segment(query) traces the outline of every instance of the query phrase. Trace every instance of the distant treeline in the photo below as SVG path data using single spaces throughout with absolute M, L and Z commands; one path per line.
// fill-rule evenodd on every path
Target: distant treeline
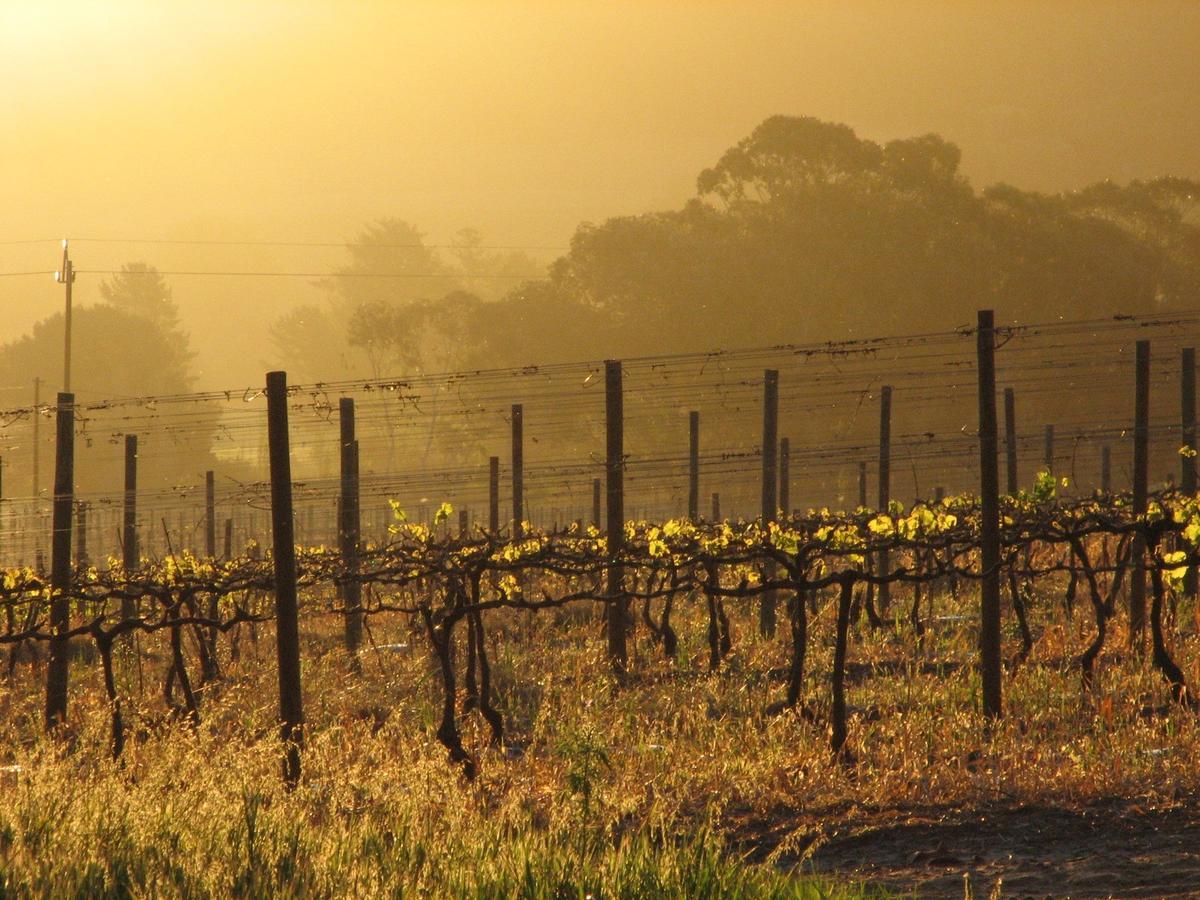
M 850 127 L 806 117 L 770 117 L 697 178 L 697 195 L 682 208 L 580 225 L 566 254 L 551 265 L 547 277 L 526 281 L 492 302 L 456 281 L 447 291 L 414 296 L 411 285 L 364 284 L 362 279 L 332 280 L 341 302 L 310 314 L 308 329 L 295 316 L 277 336 L 280 354 L 318 374 L 335 361 L 330 336 L 343 338 L 348 355 L 399 371 L 425 371 L 801 342 L 946 329 L 971 322 L 978 307 L 995 307 L 1000 322 L 1032 322 L 1154 312 L 1200 306 L 1200 183 L 1174 176 L 1121 185 L 1105 181 L 1074 192 L 1047 195 L 1000 184 L 976 192 L 959 171 L 960 148 L 933 134 L 880 144 L 859 138 Z M 383 222 L 364 233 L 355 254 L 356 271 L 385 270 L 415 264 L 410 251 L 369 250 L 389 237 L 412 237 L 405 223 Z M 428 250 L 420 266 L 430 272 L 434 257 Z M 321 352 L 297 359 L 316 343 Z
M 859 138 L 850 127 L 806 117 L 774 116 L 698 175 L 696 196 L 679 209 L 579 225 L 568 252 L 546 267 L 522 251 L 487 248 L 479 231 L 464 228 L 446 250 L 428 246 L 418 228 L 397 218 L 371 222 L 347 248 L 347 263 L 317 284 L 324 298 L 292 309 L 264 338 L 264 360 L 287 370 L 295 383 L 750 347 L 945 330 L 973 323 L 976 309 L 994 307 L 998 324 L 1087 319 L 1200 307 L 1200 183 L 1173 176 L 1121 185 L 1105 181 L 1074 192 L 1048 195 L 997 184 L 977 192 L 960 173 L 960 148 L 934 134 L 880 144 Z M 105 302 L 78 310 L 75 370 L 88 399 L 182 392 L 194 387 L 194 361 L 166 280 L 145 263 L 132 263 L 100 287 Z M 55 377 L 61 369 L 63 325 L 60 313 L 38 324 L 31 335 L 0 348 L 0 380 L 8 407 L 29 404 L 33 375 L 50 378 L 42 402 L 52 403 Z M 146 472 L 159 484 L 194 484 L 206 468 L 230 469 L 212 454 L 220 437 L 215 413 L 211 425 L 173 432 Z M 113 484 L 121 422 L 93 418 L 80 461 L 80 479 L 98 487 Z M 5 458 L 23 494 L 32 457 L 27 423 L 11 421 Z M 1024 422 L 1053 423 L 1070 399 L 1047 396 L 1021 405 Z M 50 485 L 53 419 L 40 432 L 43 491 Z M 950 419 L 927 427 L 959 427 Z

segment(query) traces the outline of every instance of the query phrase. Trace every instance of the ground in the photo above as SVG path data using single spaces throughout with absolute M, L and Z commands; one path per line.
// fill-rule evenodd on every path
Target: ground
M 775 829 L 745 829 L 739 837 L 753 857 L 762 856 L 786 834 L 807 823 L 814 835 L 802 852 L 781 855 L 776 864 L 796 865 L 842 879 L 858 880 L 899 893 L 927 897 L 963 898 L 967 882 L 977 897 L 986 896 L 1000 883 L 1003 897 L 1117 897 L 1126 898 L 1195 897 L 1200 890 L 1200 805 L 1193 796 L 1168 805 L 1110 802 L 1077 809 L 1030 806 L 969 811 L 941 808 L 859 812 L 836 823 L 801 815 Z
M 848 665 L 849 753 L 834 759 L 829 744 L 832 603 L 820 597 L 810 619 L 802 707 L 778 711 L 791 646 L 786 625 L 775 638 L 759 638 L 754 604 L 730 605 L 734 647 L 717 672 L 709 672 L 704 603 L 677 604 L 678 659 L 668 660 L 641 628 L 632 646 L 632 676 L 618 685 L 605 659 L 603 626 L 594 610 L 487 615 L 487 644 L 504 742 L 491 748 L 483 718 L 458 706 L 464 744 L 478 762 L 478 777 L 468 781 L 436 738 L 443 690 L 420 627 L 393 613 L 372 617 L 358 675 L 340 647 L 342 621 L 321 596 L 310 597 L 302 625 L 307 742 L 300 788 L 290 793 L 281 786 L 272 626 L 241 634 L 236 662 L 226 635 L 220 648 L 221 678 L 201 690 L 198 729 L 166 716 L 162 697 L 166 649 L 162 634 L 117 657 L 117 675 L 131 737 L 119 764 L 108 759 L 108 712 L 95 659 L 80 655 L 73 666 L 69 736 L 52 740 L 40 734 L 44 662 L 22 656 L 0 691 L 0 862 L 7 893 L 22 894 L 143 894 L 412 893 L 556 896 L 559 887 L 634 897 L 670 886 L 671 896 L 873 896 L 875 892 L 955 897 L 1021 896 L 1128 897 L 1189 896 L 1200 883 L 1200 732 L 1195 711 L 1170 703 L 1164 680 L 1148 661 L 1119 652 L 1128 639 L 1118 622 L 1089 691 L 1082 691 L 1076 659 L 1093 635 L 1087 610 L 1064 611 L 1050 584 L 1031 603 L 1037 643 L 1025 664 L 1005 671 L 1005 716 L 989 726 L 979 710 L 971 595 L 935 595 L 922 637 L 904 620 L 883 629 L 856 628 Z M 1200 645 L 1190 604 L 1180 604 L 1171 649 L 1194 685 L 1200 677 Z M 817 872 L 816 892 L 789 875 Z M 189 671 L 198 680 L 195 643 L 188 634 Z M 1010 626 L 1005 649 L 1011 659 L 1019 638 Z M 460 677 L 467 648 L 458 644 Z

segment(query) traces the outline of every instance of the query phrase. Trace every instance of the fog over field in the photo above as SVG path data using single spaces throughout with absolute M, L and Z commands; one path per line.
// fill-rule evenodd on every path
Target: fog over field
M 783 898 L 1195 896 L 1200 879 L 1200 510 L 1196 353 L 1200 324 L 1200 0 L 0 0 L 0 897 L 257 897 Z
M 7 242 L 72 237 L 80 307 L 99 302 L 101 274 L 139 260 L 166 272 L 296 272 L 315 276 L 168 275 L 182 330 L 190 337 L 195 388 L 259 383 L 265 365 L 298 365 L 272 338 L 272 326 L 291 311 L 328 300 L 316 277 L 348 264 L 344 247 L 373 222 L 394 217 L 417 228 L 428 244 L 451 245 L 470 227 L 477 243 L 524 256 L 511 268 L 491 262 L 464 288 L 490 302 L 565 253 L 580 223 L 681 208 L 696 192 L 697 175 L 772 115 L 806 116 L 846 125 L 875 143 L 935 133 L 962 149 L 961 172 L 978 191 L 997 182 L 1051 194 L 1109 179 L 1119 183 L 1168 175 L 1200 178 L 1199 7 L 1193 3 L 1023 2 L 805 3 L 623 2 L 425 3 L 403 2 L 75 2 L 53 4 L 7 2 L 0 6 L 0 271 L 54 271 L 58 246 Z M 59 310 L 62 292 L 50 277 L 0 277 L 0 341 L 13 341 Z M 161 241 L 318 242 L 329 247 L 146 243 Z M 521 350 L 523 363 L 553 352 L 535 343 Z

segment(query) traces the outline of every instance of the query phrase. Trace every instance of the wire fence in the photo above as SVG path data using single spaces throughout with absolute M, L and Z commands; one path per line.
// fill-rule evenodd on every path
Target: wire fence
M 779 436 L 788 442 L 787 496 L 791 510 L 856 507 L 862 500 L 860 467 L 865 464 L 874 500 L 880 460 L 880 398 L 886 385 L 891 391 L 890 453 L 891 495 L 907 501 L 976 488 L 978 451 L 972 328 L 941 333 L 624 359 L 626 508 L 635 518 L 664 518 L 686 514 L 689 488 L 689 413 L 698 412 L 701 513 L 711 517 L 715 493 L 721 518 L 760 515 L 763 372 L 779 372 Z M 540 528 L 594 520 L 593 481 L 604 476 L 603 362 L 402 376 L 295 386 L 289 388 L 297 533 L 304 544 L 336 543 L 339 482 L 339 403 L 344 397 L 355 401 L 364 529 L 372 537 L 382 537 L 391 518 L 390 499 L 419 519 L 445 501 L 467 512 L 469 525 L 489 520 L 489 460 L 497 456 L 502 480 L 497 518 L 512 527 L 512 405 L 520 404 L 523 423 L 523 517 Z M 121 556 L 124 438 L 138 437 L 138 527 L 142 551 L 159 557 L 171 549 L 205 551 L 205 470 L 214 471 L 219 534 L 229 519 L 234 547 L 265 541 L 269 504 L 264 394 L 259 387 L 174 395 L 75 399 L 76 498 L 85 508 L 86 549 L 91 557 Z M 1200 313 L 1012 326 L 1001 330 L 996 382 L 1016 396 L 1015 448 L 1021 485 L 1045 467 L 1069 479 L 1069 490 L 1084 493 L 1104 487 L 1104 457 L 1108 455 L 1109 487 L 1129 486 L 1131 480 L 1133 344 L 1151 340 L 1151 482 L 1163 489 L 1179 482 L 1181 433 L 1178 396 L 1181 350 L 1193 344 Z M 0 504 L 0 559 L 11 565 L 36 563 L 49 547 L 54 403 L 0 409 L 3 500 Z

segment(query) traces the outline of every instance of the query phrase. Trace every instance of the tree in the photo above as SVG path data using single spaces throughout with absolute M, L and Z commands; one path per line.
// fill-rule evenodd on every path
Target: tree
M 533 280 L 544 276 L 545 268 L 526 253 L 518 250 L 489 251 L 481 245 L 485 236 L 478 229 L 464 228 L 458 231 L 452 243 L 450 253 L 455 259 L 464 289 L 485 301 L 500 299 L 517 279 Z
M 347 340 L 350 346 L 365 353 L 372 377 L 380 377 L 387 371 L 394 368 L 396 372 L 405 371 L 411 364 L 416 351 L 412 346 L 412 327 L 415 317 L 412 303 L 403 308 L 383 300 L 375 299 L 361 302 L 350 312 L 346 327 Z
M 132 310 L 135 304 L 106 302 L 74 309 L 73 385 L 78 403 L 87 404 L 106 399 L 187 393 L 193 387 L 186 336 L 167 330 L 165 316 L 156 321 Z M 204 469 L 215 467 L 210 448 L 217 426 L 218 412 L 198 405 L 187 407 L 187 421 L 173 420 L 141 436 L 139 482 L 147 488 L 202 483 Z M 77 415 L 76 482 L 80 490 L 112 492 L 121 484 L 122 439 L 129 424 L 130 407 L 90 408 Z M 52 389 L 61 371 L 64 329 L 62 312 L 37 323 L 30 334 L 0 347 L 0 384 L 6 385 L 6 406 L 27 406 L 32 378 L 39 377 Z M 27 485 L 32 461 L 32 435 L 26 430 L 17 441 L 18 453 L 5 454 L 14 484 Z M 53 460 L 54 436 L 52 427 L 41 428 L 42 460 Z M 9 426 L 27 429 L 31 423 L 23 418 Z M 53 393 L 44 390 L 43 403 L 53 404 Z M 42 490 L 50 487 L 44 466 Z
M 617 331 L 609 314 L 577 299 L 550 280 L 529 281 L 511 290 L 502 302 L 480 303 L 463 323 L 463 346 L 467 353 L 464 368 L 488 368 L 583 360 L 607 355 Z M 542 336 L 549 330 L 554 338 L 547 342 Z
M 100 282 L 99 291 L 105 302 L 114 307 L 143 317 L 168 332 L 179 331 L 178 309 L 172 297 L 172 290 L 158 270 L 143 262 L 125 263 L 111 278 Z
M 443 262 L 435 249 L 425 246 L 423 234 L 414 226 L 397 218 L 383 218 L 367 225 L 346 247 L 349 261 L 316 284 L 327 294 L 325 306 L 307 305 L 281 318 L 274 324 L 271 337 L 281 366 L 309 374 L 313 380 L 333 380 L 346 377 L 377 376 L 399 364 L 406 351 L 403 338 L 395 329 L 403 322 L 399 312 L 405 306 L 460 288 L 454 269 Z
M 850 127 L 809 117 L 793 117 L 779 115 L 766 119 L 749 136 L 724 153 L 716 165 L 701 172 L 696 183 L 700 197 L 713 196 L 730 206 L 747 201 L 770 202 L 797 191 L 857 178 L 878 170 L 883 154 L 878 144 L 859 139 Z
M 516 251 L 492 251 L 483 246 L 483 234 L 472 227 L 459 230 L 451 246 L 449 263 L 424 242 L 424 235 L 414 226 L 397 218 L 386 218 L 367 225 L 347 247 L 349 261 L 318 283 L 328 294 L 325 306 L 306 305 L 276 321 L 271 333 L 279 360 L 311 380 L 331 380 L 336 378 L 443 371 L 467 357 L 469 349 L 449 338 L 462 330 L 481 304 L 498 298 L 503 286 L 524 278 L 534 279 L 544 274 L 544 268 L 526 254 Z
M 1023 191 L 1003 184 L 987 189 L 982 196 L 987 207 L 986 229 L 997 263 L 997 291 L 1008 319 L 1033 323 L 1054 315 L 1066 318 L 1092 318 L 1125 313 L 1147 313 L 1157 310 L 1156 287 L 1159 264 L 1155 249 L 1111 220 L 1085 213 L 1081 215 L 1072 198 Z
M 1171 177 L 1121 186 L 1105 183 L 1066 195 L 1042 195 L 999 185 L 978 194 L 960 172 L 961 149 L 935 133 L 893 140 L 881 145 L 861 138 L 848 126 L 807 117 L 772 116 L 697 176 L 697 196 L 679 209 L 618 218 L 578 227 L 569 252 L 553 264 L 543 288 L 522 285 L 492 315 L 516 314 L 530 295 L 556 299 L 546 317 L 568 322 L 589 311 L 594 347 L 582 356 L 644 354 L 836 339 L 873 334 L 942 330 L 973 320 L 974 309 L 990 305 L 1019 321 L 1151 311 L 1200 303 L 1200 184 Z M 557 351 L 522 333 L 502 349 L 512 361 L 536 360 Z
M 425 245 L 424 236 L 415 226 L 397 218 L 383 218 L 368 225 L 345 247 L 351 259 L 347 264 L 336 269 L 322 284 L 331 294 L 337 305 L 342 305 L 350 312 L 366 303 L 382 303 L 398 305 L 442 295 L 460 287 L 457 273 L 441 259 L 436 250 Z
M 1188 179 L 1165 177 L 1146 182 L 1134 181 L 1124 187 L 1105 181 L 1066 196 L 1066 203 L 1072 215 L 1101 221 L 1121 229 L 1152 255 L 1153 272 L 1147 275 L 1153 282 L 1151 290 L 1157 303 L 1167 307 L 1187 307 L 1200 293 L 1200 183 Z
M 696 196 L 679 208 L 579 225 L 568 252 L 551 264 L 545 277 L 524 279 L 497 302 L 488 302 L 481 273 L 501 271 L 507 257 L 487 251 L 477 230 L 461 230 L 445 263 L 413 227 L 387 219 L 362 233 L 345 275 L 381 270 L 390 243 L 416 255 L 402 264 L 440 278 L 423 293 L 364 279 L 333 283 L 342 304 L 321 329 L 322 340 L 343 339 L 372 372 L 422 373 L 610 357 L 625 357 L 947 330 L 974 321 L 976 308 L 995 307 L 1004 321 L 1033 322 L 1194 307 L 1200 303 L 1200 186 L 1186 179 L 1166 178 L 1122 186 L 1105 183 L 1067 194 L 1047 195 L 999 185 L 977 192 L 961 173 L 961 149 L 935 133 L 895 139 L 881 145 L 859 137 L 850 127 L 809 117 L 773 116 L 698 174 Z M 529 262 L 513 258 L 514 274 L 526 274 Z
M 158 338 L 163 342 L 159 349 L 164 353 L 165 370 L 176 370 L 189 390 L 194 380 L 191 370 L 191 363 L 194 357 L 188 346 L 188 337 L 180 325 L 177 306 L 172 297 L 172 290 L 158 269 L 143 262 L 131 262 L 123 265 L 117 273 L 99 283 L 99 292 L 107 305 L 118 311 L 131 314 L 152 324 L 158 332 Z
M 479 231 L 462 229 L 443 258 L 408 224 L 388 219 L 368 227 L 351 247 L 349 264 L 330 275 L 327 310 L 305 310 L 280 323 L 275 336 L 282 350 L 321 356 L 327 379 L 359 372 L 405 375 L 844 340 L 885 335 L 945 332 L 974 322 L 977 308 L 995 308 L 1001 320 L 1031 323 L 1187 308 L 1200 304 L 1200 185 L 1182 178 L 1094 186 L 1066 194 L 1042 194 L 1000 184 L 978 192 L 961 173 L 961 149 L 935 133 L 880 142 L 862 139 L 848 126 L 805 117 L 771 116 L 698 175 L 696 195 L 678 208 L 580 224 L 567 251 L 543 275 L 521 254 L 489 252 Z M 389 447 L 395 467 L 472 465 L 497 448 L 477 446 L 479 418 L 446 415 L 441 398 L 460 386 L 454 379 L 419 379 L 419 410 L 402 385 L 387 393 L 386 434 L 405 433 Z M 602 445 L 602 435 L 581 430 L 537 438 L 546 458 L 571 458 Z M 1049 391 L 1021 401 L 1023 419 L 1067 423 L 1072 410 Z M 958 432 L 967 424 L 954 404 L 919 410 L 922 430 Z M 858 404 L 840 402 L 818 423 L 822 434 L 836 434 L 853 419 Z M 630 417 L 629 442 L 649 446 L 661 440 L 662 423 Z M 705 428 L 712 447 L 744 447 L 748 438 L 718 422 Z M 499 300 L 487 275 L 509 271 L 521 280 Z M 879 386 L 868 381 L 847 388 L 847 395 Z M 406 273 L 413 278 L 371 278 L 371 273 Z M 363 459 L 383 459 L 382 448 L 366 449 Z
M 314 382 L 332 380 L 348 376 L 356 370 L 346 333 L 346 322 L 327 304 L 304 304 L 279 317 L 272 325 L 270 335 L 278 365 L 287 370 L 292 378 L 299 382 Z
M 961 150 L 934 133 L 889 141 L 883 145 L 859 138 L 847 125 L 775 115 L 699 174 L 696 196 L 680 208 L 581 224 L 567 253 L 551 265 L 547 278 L 522 284 L 499 303 L 481 306 L 473 329 L 480 365 L 519 365 L 562 360 L 626 357 L 942 331 L 973 322 L 977 308 L 995 307 L 1003 320 L 1031 323 L 1195 307 L 1200 301 L 1200 186 L 1186 179 L 1167 178 L 1121 186 L 1104 183 L 1070 194 L 1045 195 L 1000 185 L 977 193 L 960 171 Z M 1051 423 L 1069 414 L 1052 395 L 1025 402 L 1022 415 Z M 948 408 L 926 413 L 922 428 L 958 431 L 963 425 Z

